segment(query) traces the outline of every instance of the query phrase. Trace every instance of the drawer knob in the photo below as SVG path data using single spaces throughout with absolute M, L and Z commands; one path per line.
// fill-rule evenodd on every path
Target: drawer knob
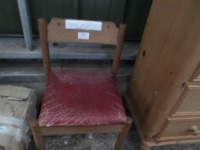
M 200 129 L 199 131 L 198 126 L 193 126 L 190 128 L 191 132 L 192 130 L 195 135 L 200 135 Z

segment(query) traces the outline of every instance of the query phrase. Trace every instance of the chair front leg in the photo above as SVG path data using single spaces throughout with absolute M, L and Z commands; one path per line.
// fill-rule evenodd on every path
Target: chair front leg
M 132 118 L 131 117 L 127 117 L 127 120 L 123 127 L 122 131 L 120 132 L 117 138 L 117 139 L 114 150 L 121 150 L 123 144 L 127 136 L 132 123 Z
M 30 123 L 31 128 L 35 144 L 37 150 L 45 150 L 45 147 L 43 138 L 41 134 L 39 125 L 38 124 L 38 120 L 32 120 Z

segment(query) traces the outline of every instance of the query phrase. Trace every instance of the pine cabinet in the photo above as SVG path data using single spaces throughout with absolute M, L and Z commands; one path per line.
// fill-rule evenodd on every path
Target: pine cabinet
M 200 0 L 153 0 L 151 8 L 143 35 L 142 40 L 140 44 L 139 51 L 134 67 L 131 78 L 126 98 L 139 133 L 141 140 L 140 150 L 148 150 L 154 146 L 165 145 L 179 143 L 183 143 L 200 142 Z

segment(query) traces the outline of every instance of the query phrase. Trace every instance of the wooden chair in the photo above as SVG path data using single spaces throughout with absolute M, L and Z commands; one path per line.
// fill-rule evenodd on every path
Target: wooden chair
M 104 133 L 119 133 L 114 149 L 117 150 L 121 149 L 122 144 L 126 137 L 132 122 L 131 117 L 126 117 L 122 102 L 116 85 L 115 78 L 118 68 L 120 59 L 121 51 L 122 50 L 126 25 L 120 25 L 118 29 L 113 22 L 102 22 L 102 31 L 96 31 L 69 29 L 65 29 L 65 19 L 52 19 L 48 26 L 44 19 L 38 19 L 40 39 L 47 87 L 45 92 L 40 114 L 38 120 L 34 120 L 30 123 L 35 143 L 37 149 L 42 150 L 45 148 L 42 136 L 73 134 Z M 55 71 L 51 70 L 48 42 L 75 42 L 82 43 L 103 44 L 116 45 L 116 50 L 112 66 L 112 71 L 108 72 L 102 71 L 75 71 L 71 70 L 65 71 Z M 79 32 L 85 32 L 89 33 L 89 39 L 77 39 Z

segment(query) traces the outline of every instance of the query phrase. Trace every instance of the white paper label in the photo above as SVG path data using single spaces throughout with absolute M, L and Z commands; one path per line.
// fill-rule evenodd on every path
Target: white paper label
M 65 22 L 65 28 L 68 29 L 73 29 L 88 30 L 101 31 L 102 29 L 102 22 L 98 21 L 92 21 L 80 20 L 66 19 Z
M 89 35 L 91 35 L 87 32 L 78 32 L 78 39 L 89 40 Z

